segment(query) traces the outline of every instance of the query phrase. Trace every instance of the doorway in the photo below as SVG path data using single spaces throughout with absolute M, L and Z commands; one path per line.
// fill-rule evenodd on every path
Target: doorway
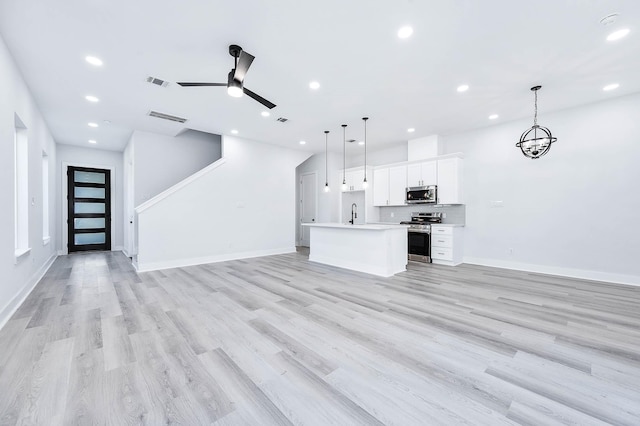
M 68 166 L 67 171 L 67 191 L 68 207 L 67 212 L 68 244 L 68 252 L 96 250 L 111 250 L 111 170 L 84 167 Z
M 300 202 L 301 209 L 300 220 L 300 246 L 309 247 L 310 243 L 310 229 L 302 224 L 315 222 L 317 214 L 317 174 L 314 172 L 301 175 Z

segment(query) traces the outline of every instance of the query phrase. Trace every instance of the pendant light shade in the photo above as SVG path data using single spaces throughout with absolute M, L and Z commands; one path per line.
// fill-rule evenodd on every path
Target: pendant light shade
M 343 174 L 342 191 L 346 191 L 347 189 L 346 176 L 346 129 L 347 125 L 343 124 L 342 126 L 343 130 Z
M 368 117 L 363 117 L 362 119 L 364 122 L 364 174 L 363 187 L 365 190 L 368 186 L 367 177 L 367 123 Z
M 328 184 L 328 137 L 329 131 L 324 131 L 325 135 L 325 183 L 324 192 L 329 192 L 330 188 Z
M 535 86 L 530 89 L 534 92 L 534 125 L 522 134 L 519 141 L 516 146 L 520 148 L 523 154 L 527 157 L 533 159 L 537 159 L 544 155 L 550 150 L 551 144 L 557 140 L 557 138 L 553 137 L 550 130 L 547 128 L 537 124 L 537 92 L 542 86 Z

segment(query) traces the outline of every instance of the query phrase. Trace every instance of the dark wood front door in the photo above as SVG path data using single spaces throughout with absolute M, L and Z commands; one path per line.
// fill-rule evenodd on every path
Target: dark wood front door
M 67 171 L 68 191 L 68 252 L 72 252 L 92 250 L 111 250 L 111 211 L 110 188 L 110 170 L 69 166 Z

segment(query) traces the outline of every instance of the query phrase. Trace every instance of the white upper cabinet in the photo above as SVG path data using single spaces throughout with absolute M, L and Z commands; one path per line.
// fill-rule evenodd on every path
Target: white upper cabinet
M 437 160 L 437 186 L 438 204 L 464 204 L 463 193 L 462 179 L 463 171 L 463 160 L 459 158 L 449 158 L 445 159 Z
M 389 205 L 389 168 L 374 169 L 373 204 L 375 206 L 385 206 Z
M 407 181 L 407 166 L 401 166 L 389 167 L 389 205 L 405 205 Z
M 364 169 L 361 167 L 354 169 L 346 169 L 344 175 L 347 187 L 347 189 L 342 192 L 359 191 L 364 190 L 363 184 L 364 178 Z M 367 178 L 368 182 L 371 182 L 372 178 L 371 170 L 368 170 Z M 341 187 L 343 178 L 343 173 L 341 170 L 339 179 Z
M 433 185 L 437 185 L 437 161 L 425 161 L 427 162 L 409 164 L 407 167 L 407 186 L 410 187 Z
M 374 206 L 397 206 L 405 204 L 407 175 L 407 167 L 403 165 L 399 166 L 378 168 L 374 170 L 374 189 L 373 196 Z

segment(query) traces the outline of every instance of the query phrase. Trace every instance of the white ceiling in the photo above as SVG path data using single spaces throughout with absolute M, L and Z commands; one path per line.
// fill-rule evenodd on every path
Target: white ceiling
M 528 88 L 542 83 L 538 98 L 542 125 L 545 113 L 640 91 L 640 0 L 547 0 L 525 1 L 501 0 L 328 0 L 318 1 L 282 0 L 254 0 L 232 1 L 196 0 L 171 1 L 161 0 L 1 0 L 0 5 L 0 30 L 58 143 L 87 146 L 87 139 L 98 139 L 97 148 L 123 150 L 133 129 L 176 135 L 184 127 L 225 135 L 235 128 L 241 137 L 316 152 L 324 150 L 324 130 L 330 130 L 329 149 L 342 150 L 342 124 L 348 124 L 347 139 L 364 137 L 361 117 L 368 116 L 368 143 L 371 148 L 432 134 L 450 134 L 533 116 L 533 96 Z M 228 96 L 224 88 L 181 88 L 175 81 L 225 82 L 234 60 L 228 53 L 228 44 L 238 44 L 256 57 L 245 79 L 246 87 L 277 104 L 267 119 L 259 115 L 265 108 L 246 96 L 238 99 Z M 188 118 L 184 126 L 145 116 L 150 109 Z M 606 35 L 620 27 L 630 28 L 630 36 L 616 42 L 606 42 Z M 408 24 L 415 28 L 412 38 L 399 40 L 396 30 Z M 84 62 L 86 54 L 103 58 L 104 66 L 98 69 Z M 618 21 L 606 27 L 598 22 L 603 17 L 614 12 L 620 13 Z M 145 82 L 147 75 L 170 81 L 165 89 Z M 603 85 L 618 82 L 621 88 L 611 92 L 602 92 Z M 100 97 L 100 103 L 90 104 L 84 98 L 88 93 Z M 320 82 L 321 88 L 314 92 L 307 86 L 312 79 Z M 457 85 L 470 84 L 468 93 L 456 93 Z M 86 126 L 90 120 L 101 124 L 96 130 Z M 494 122 L 486 118 L 494 112 L 501 116 Z M 290 119 L 285 123 L 276 122 L 278 116 Z M 409 126 L 417 130 L 408 135 Z

